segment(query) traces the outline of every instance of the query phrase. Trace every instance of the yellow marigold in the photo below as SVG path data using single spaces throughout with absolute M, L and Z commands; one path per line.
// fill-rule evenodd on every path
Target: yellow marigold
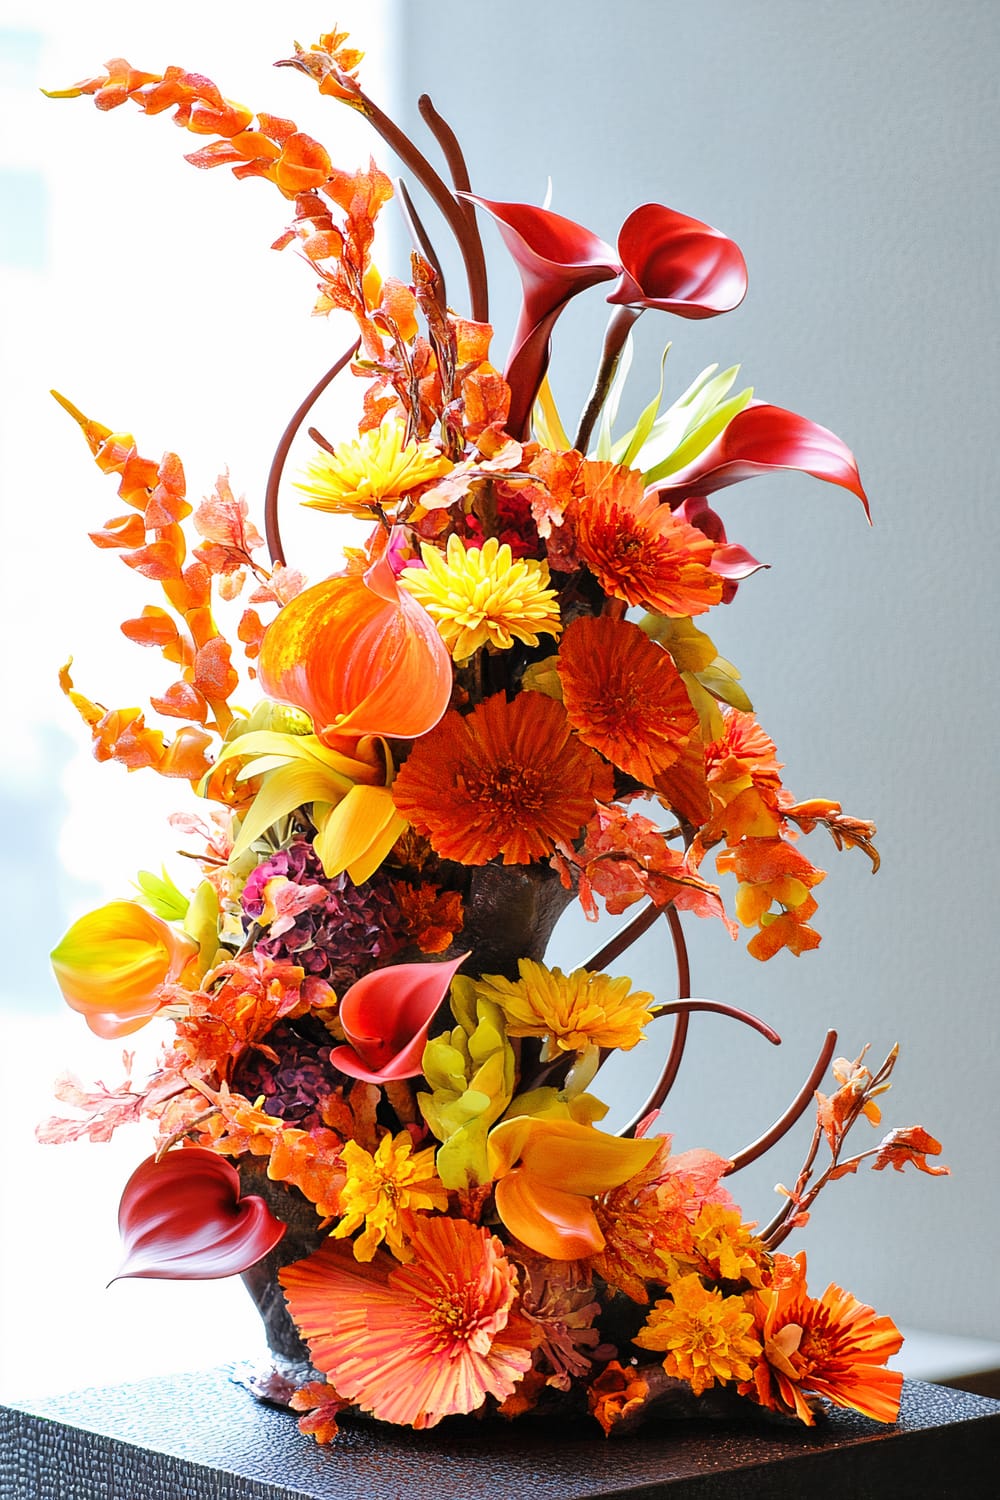
M 752 1232 L 754 1226 L 743 1223 L 739 1209 L 716 1201 L 702 1205 L 693 1225 L 691 1250 L 682 1252 L 682 1257 L 695 1265 L 700 1273 L 714 1280 L 735 1282 L 744 1280 L 757 1288 L 763 1280 L 762 1269 L 766 1259 L 766 1252 L 760 1240 Z
M 643 1039 L 643 1027 L 653 1019 L 648 1008 L 654 998 L 649 992 L 631 991 L 631 979 L 577 969 L 568 975 L 527 958 L 518 960 L 519 979 L 513 982 L 500 975 L 483 975 L 477 986 L 479 993 L 497 1002 L 505 1014 L 509 1036 L 547 1037 L 543 1061 L 564 1052 L 581 1051 L 591 1046 L 629 1050 Z
M 309 497 L 303 504 L 319 510 L 370 521 L 374 509 L 392 507 L 404 495 L 427 482 L 441 477 L 452 468 L 450 461 L 430 442 L 405 442 L 405 425 L 401 420 L 388 418 L 379 426 L 362 434 L 358 440 L 342 443 L 333 454 L 320 449 L 305 467 L 303 480 L 295 486 Z
M 341 1155 L 346 1177 L 339 1199 L 341 1221 L 333 1232 L 335 1238 L 347 1237 L 364 1224 L 364 1231 L 353 1243 L 354 1256 L 359 1261 L 370 1261 L 383 1240 L 398 1260 L 406 1262 L 412 1258 L 403 1234 L 403 1216 L 407 1210 L 447 1209 L 447 1194 L 434 1170 L 434 1147 L 411 1156 L 412 1139 L 405 1131 L 394 1138 L 386 1133 L 373 1156 L 352 1140 L 345 1142 Z
M 749 1380 L 754 1362 L 762 1355 L 762 1347 L 751 1331 L 754 1321 L 741 1296 L 723 1296 L 717 1289 L 706 1289 L 698 1275 L 693 1273 L 671 1283 L 670 1298 L 658 1301 L 633 1341 L 643 1348 L 664 1353 L 663 1368 L 668 1376 L 687 1381 L 698 1396 L 718 1382 Z
M 456 662 L 465 663 L 482 645 L 508 650 L 516 639 L 530 646 L 537 646 L 539 634 L 558 635 L 561 629 L 556 592 L 549 587 L 548 563 L 529 559 L 513 560 L 510 546 L 491 537 L 480 547 L 466 548 L 455 534 L 450 535 L 445 556 L 432 545 L 422 544 L 421 553 L 425 567 L 410 567 L 403 571 L 400 581 L 431 615 Z

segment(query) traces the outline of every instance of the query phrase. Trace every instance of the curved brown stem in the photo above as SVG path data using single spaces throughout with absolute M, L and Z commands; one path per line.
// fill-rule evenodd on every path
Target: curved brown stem
M 733 1156 L 728 1171 L 729 1175 L 741 1170 L 764 1154 L 794 1126 L 812 1100 L 815 1090 L 822 1079 L 833 1056 L 838 1039 L 836 1030 L 829 1030 L 816 1063 L 799 1093 L 779 1119 L 758 1139 Z
M 317 399 L 355 356 L 360 346 L 360 338 L 340 358 L 310 391 L 291 418 L 277 446 L 269 471 L 265 494 L 264 517 L 266 541 L 273 566 L 283 566 L 285 561 L 281 541 L 277 514 L 280 483 L 290 447 L 302 424 Z
M 433 269 L 435 274 L 434 295 L 443 313 L 447 306 L 445 279 L 442 267 L 429 236 L 417 212 L 405 183 L 402 179 L 397 179 L 396 185 L 403 215 L 414 246 Z
M 573 444 L 575 450 L 585 453 L 595 424 L 606 399 L 623 349 L 631 328 L 644 309 L 621 306 L 615 308 L 609 321 L 605 336 L 600 365 Z
M 458 140 L 452 128 L 436 109 L 429 95 L 423 93 L 418 100 L 418 111 L 437 141 L 445 158 L 455 192 L 470 192 L 471 181 L 464 155 Z M 478 223 L 474 206 L 459 199 L 462 208 L 478 238 Z
M 489 313 L 485 257 L 477 229 L 471 227 L 464 206 L 453 194 L 445 182 L 404 132 L 361 90 L 354 90 L 355 98 L 352 103 L 366 118 L 418 180 L 438 207 L 455 237 L 464 263 L 470 299 L 471 318 L 475 321 L 488 323 Z

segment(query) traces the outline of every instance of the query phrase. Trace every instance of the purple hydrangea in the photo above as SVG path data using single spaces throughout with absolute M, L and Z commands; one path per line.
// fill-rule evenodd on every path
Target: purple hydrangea
M 265 929 L 255 942 L 255 950 L 269 958 L 293 962 L 311 974 L 320 976 L 341 992 L 367 971 L 388 964 L 405 943 L 402 918 L 389 878 L 379 871 L 368 881 L 356 886 L 345 873 L 328 879 L 320 861 L 309 842 L 300 839 L 257 866 L 246 882 L 242 896 L 243 922 L 248 931 L 263 913 L 265 885 L 278 876 L 298 885 L 324 887 L 328 899 L 297 914 L 291 927 L 275 937 Z

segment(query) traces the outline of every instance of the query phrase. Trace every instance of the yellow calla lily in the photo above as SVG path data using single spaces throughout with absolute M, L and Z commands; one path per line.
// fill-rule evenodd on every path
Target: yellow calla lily
M 261 778 L 262 784 L 243 822 L 231 856 L 238 859 L 273 824 L 297 808 L 311 804 L 325 805 L 334 811 L 353 790 L 382 791 L 392 803 L 384 786 L 385 768 L 373 740 L 359 742 L 356 755 L 350 756 L 328 748 L 316 735 L 291 734 L 275 730 L 254 730 L 240 736 L 223 749 L 217 764 L 237 759 L 244 761 L 238 780 Z M 332 875 L 360 860 L 375 844 L 381 851 L 369 874 L 386 854 L 405 824 L 396 813 L 397 830 L 387 844 L 379 836 L 387 827 L 387 810 L 379 805 L 375 836 L 361 849 L 354 816 L 351 812 L 316 844 L 327 875 Z M 349 856 L 337 865 L 338 838 L 349 835 Z M 319 819 L 327 827 L 331 816 L 329 811 Z M 368 746 L 371 754 L 361 758 Z
M 357 784 L 350 788 L 341 801 L 324 813 L 314 808 L 314 816 L 317 826 L 314 848 L 322 863 L 326 875 L 331 878 L 345 870 L 356 885 L 368 880 L 379 867 L 408 825 L 396 808 L 388 787 Z
M 536 1252 L 556 1261 L 583 1258 L 599 1253 L 605 1242 L 590 1200 L 627 1180 L 646 1166 L 661 1143 L 657 1137 L 639 1140 L 617 1138 L 571 1120 L 557 1120 L 523 1115 L 504 1121 L 493 1129 L 488 1140 L 489 1165 L 495 1184 L 496 1211 L 509 1231 Z
M 190 937 L 133 901 L 113 901 L 85 915 L 72 925 L 52 953 L 51 960 L 57 982 L 69 1006 L 83 1015 L 90 1029 L 103 1038 L 114 1039 L 140 1029 L 161 1007 L 160 991 L 165 982 L 184 982 L 189 972 L 196 983 L 198 944 Z

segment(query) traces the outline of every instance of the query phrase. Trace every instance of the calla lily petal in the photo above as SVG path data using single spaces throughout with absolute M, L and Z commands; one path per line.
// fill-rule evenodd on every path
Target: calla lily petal
M 134 901 L 112 901 L 74 922 L 50 956 L 53 970 L 63 996 L 71 1008 L 82 1014 L 91 1030 L 107 1040 L 122 1037 L 140 1029 L 161 1007 L 159 992 L 164 983 L 177 982 L 198 957 L 197 942 Z
M 349 1045 L 333 1049 L 330 1062 L 348 1076 L 375 1083 L 419 1075 L 429 1028 L 455 973 L 468 954 L 444 963 L 390 965 L 365 974 L 348 989 L 341 1000 L 339 1018 Z
M 549 1185 L 519 1167 L 496 1183 L 495 1194 L 497 1213 L 508 1230 L 535 1252 L 554 1260 L 572 1260 L 596 1255 L 604 1248 L 605 1240 L 597 1221 L 590 1199 Z
M 213 1151 L 198 1147 L 183 1147 L 143 1161 L 125 1186 L 119 1209 L 119 1228 L 127 1256 L 115 1278 L 214 1279 L 241 1273 L 264 1257 L 281 1240 L 287 1226 L 273 1215 L 261 1197 L 240 1198 L 240 1178 L 235 1168 Z
M 496 1182 L 495 1197 L 497 1211 L 507 1228 L 536 1252 L 554 1259 L 571 1259 L 598 1253 L 605 1244 L 590 1200 L 642 1171 L 662 1144 L 657 1137 L 641 1140 L 615 1138 L 579 1122 L 517 1115 L 495 1127 L 488 1138 L 489 1167 Z
M 406 821 L 397 810 L 390 789 L 383 787 L 357 785 L 329 813 L 318 819 L 314 847 L 322 862 L 325 874 L 331 878 L 346 870 L 356 885 L 368 880 L 386 857 L 407 826 Z
M 829 430 L 794 413 L 766 403 L 753 402 L 734 416 L 722 432 L 688 465 L 654 486 L 660 497 L 669 500 L 709 494 L 757 474 L 782 469 L 795 469 L 849 490 L 860 499 L 870 520 L 869 506 L 854 457 L 842 440 Z
M 522 281 L 523 302 L 504 376 L 512 390 L 508 431 L 517 438 L 526 432 L 532 406 L 547 368 L 550 333 L 557 317 L 572 296 L 600 282 L 614 278 L 621 270 L 615 250 L 589 230 L 562 216 L 532 205 L 491 201 L 471 194 L 461 194 L 493 216 Z
M 396 584 L 389 562 L 383 554 L 365 574 L 332 578 L 300 593 L 283 608 L 264 635 L 259 662 L 260 679 L 268 695 L 305 710 L 313 720 L 318 737 L 327 745 L 347 745 L 365 734 L 410 740 L 428 732 L 445 713 L 452 690 L 451 658 L 428 612 Z
M 624 269 L 618 283 L 607 299 L 609 303 L 642 309 L 654 308 L 698 320 L 734 309 L 744 298 L 747 288 L 747 267 L 740 248 L 719 230 L 660 204 L 650 203 L 635 209 L 624 222 L 618 238 L 618 253 Z

